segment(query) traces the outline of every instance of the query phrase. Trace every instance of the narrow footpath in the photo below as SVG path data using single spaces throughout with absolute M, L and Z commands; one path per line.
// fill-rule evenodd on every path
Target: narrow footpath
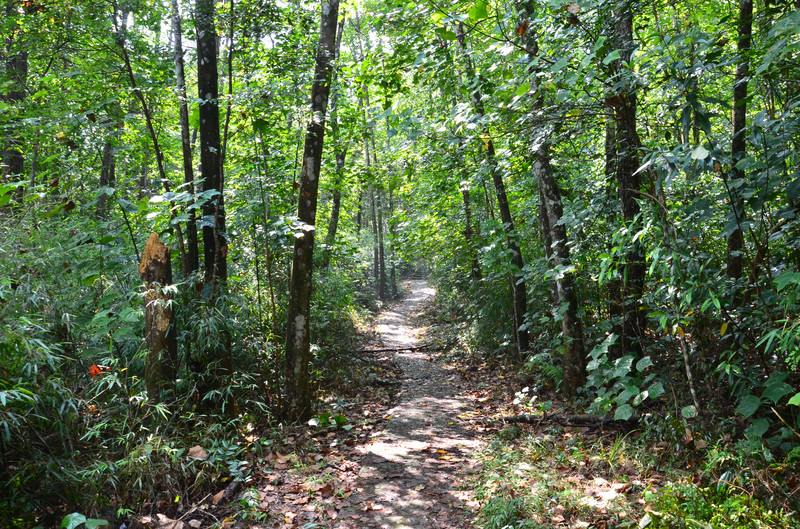
M 397 349 L 392 358 L 404 373 L 395 406 L 389 411 L 385 430 L 371 442 L 357 448 L 363 455 L 354 493 L 350 499 L 351 506 L 339 512 L 334 529 L 357 529 L 378 528 L 385 529 L 470 528 L 474 514 L 469 494 L 459 486 L 470 472 L 469 454 L 480 447 L 480 439 L 457 416 L 469 408 L 470 403 L 464 393 L 467 388 L 458 375 L 432 360 L 424 350 L 418 349 L 420 329 L 415 327 L 413 318 L 432 297 L 435 291 L 423 280 L 411 280 L 404 284 L 411 293 L 380 315 L 377 325 L 378 340 L 374 348 Z

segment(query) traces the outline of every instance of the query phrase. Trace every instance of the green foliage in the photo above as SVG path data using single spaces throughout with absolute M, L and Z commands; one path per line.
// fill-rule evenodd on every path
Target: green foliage
M 606 413 L 614 409 L 614 417 L 618 420 L 628 420 L 633 414 L 635 409 L 649 399 L 657 399 L 665 393 L 664 385 L 656 379 L 656 373 L 644 374 L 654 364 L 647 355 L 637 361 L 630 355 L 612 359 L 608 350 L 616 341 L 618 337 L 612 334 L 594 348 L 589 355 L 591 359 L 587 366 L 588 375 L 586 388 L 594 388 L 595 397 L 590 408 L 593 412 Z
M 96 529 L 99 527 L 112 525 L 107 520 L 101 519 L 89 518 L 79 513 L 75 512 L 64 517 L 61 524 L 61 527 L 67 529 L 75 529 L 83 525 L 84 525 L 86 529 Z
M 771 510 L 748 495 L 732 490 L 722 490 L 697 486 L 693 484 L 674 484 L 656 493 L 646 493 L 645 497 L 651 509 L 642 519 L 640 527 L 664 529 L 676 529 L 694 527 L 737 528 L 741 527 L 752 528 L 783 528 L 796 527 L 796 522 L 791 516 Z

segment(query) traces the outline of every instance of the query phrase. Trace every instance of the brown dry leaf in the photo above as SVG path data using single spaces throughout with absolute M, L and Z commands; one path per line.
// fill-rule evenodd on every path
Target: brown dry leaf
M 158 522 L 158 529 L 183 529 L 185 524 L 179 520 L 175 520 L 171 519 L 165 515 L 161 514 L 156 515 Z
M 694 439 L 691 431 L 688 427 L 685 429 L 685 433 L 683 437 L 683 441 L 687 444 L 692 442 Z
M 626 482 L 624 483 L 614 483 L 611 485 L 613 490 L 614 490 L 620 493 L 624 493 L 625 492 L 631 488 L 631 484 L 630 482 Z
M 196 445 L 188 449 L 188 456 L 197 459 L 202 460 L 206 459 L 208 455 L 206 451 L 199 445 Z
M 338 511 L 331 507 L 327 507 L 329 508 L 326 508 L 325 512 L 330 518 L 334 520 L 338 518 Z
M 212 501 L 214 505 L 216 505 L 223 499 L 225 491 L 225 489 L 222 490 L 212 496 Z
M 317 492 L 324 498 L 328 498 L 332 496 L 334 491 L 332 486 L 329 482 L 317 488 Z
M 566 7 L 567 11 L 572 14 L 575 15 L 580 11 L 580 6 L 575 2 L 570 2 Z
M 189 520 L 188 525 L 193 529 L 200 529 L 202 525 L 202 524 L 201 520 L 194 519 L 196 520 Z

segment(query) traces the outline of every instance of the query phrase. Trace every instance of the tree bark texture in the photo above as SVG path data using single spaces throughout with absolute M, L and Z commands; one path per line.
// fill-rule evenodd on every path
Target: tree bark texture
M 751 46 L 753 7 L 753 0 L 740 0 L 737 49 L 738 54 L 733 91 L 732 131 L 731 150 L 731 178 L 728 185 L 731 203 L 731 210 L 728 221 L 736 226 L 727 238 L 727 276 L 732 279 L 739 279 L 742 275 L 744 239 L 740 224 L 743 214 L 743 201 L 738 191 L 738 185 L 745 177 L 744 172 L 735 165 L 746 156 L 746 134 L 747 102 L 749 71 L 749 60 L 748 56 Z
M 204 204 L 202 225 L 203 229 L 204 261 L 205 268 L 204 277 L 206 288 L 214 289 L 217 283 L 225 283 L 227 279 L 227 242 L 223 235 L 225 228 L 225 215 L 223 195 L 223 177 L 220 157 L 221 149 L 219 107 L 217 34 L 216 33 L 214 0 L 197 0 L 196 5 L 197 54 L 198 66 L 199 121 L 201 176 L 203 183 L 203 192 L 215 191 L 219 194 Z
M 161 241 L 157 234 L 152 233 L 148 239 L 139 266 L 140 277 L 145 284 L 144 304 L 145 310 L 145 340 L 147 351 L 145 366 L 145 384 L 149 397 L 156 401 L 161 401 L 164 383 L 174 380 L 177 358 L 177 343 L 170 295 L 165 292 L 164 288 L 172 284 L 172 273 L 169 248 Z
M 340 217 L 341 207 L 341 186 L 342 182 L 346 156 L 347 148 L 343 146 L 335 153 L 336 161 L 336 173 L 332 201 L 331 217 L 325 241 L 325 249 L 321 266 L 326 269 L 329 265 L 331 256 L 335 242 Z
M 183 159 L 184 183 L 188 184 L 187 191 L 195 193 L 192 149 L 190 137 L 189 116 L 186 89 L 182 39 L 182 19 L 177 0 L 171 0 L 172 10 L 172 28 L 174 39 L 174 58 L 176 74 L 176 85 L 179 102 L 179 118 L 181 130 L 181 138 Z M 198 234 L 195 209 L 191 209 L 189 213 L 189 219 L 187 225 L 186 250 L 182 265 L 184 277 L 199 270 L 199 263 Z
M 315 224 L 319 181 L 325 129 L 325 118 L 328 102 L 332 64 L 334 60 L 339 0 L 321 1 L 321 19 L 311 100 L 312 116 L 306 130 L 298 202 L 298 219 L 303 225 L 302 235 L 295 237 L 290 283 L 290 294 L 287 318 L 285 389 L 289 415 L 293 419 L 304 420 L 310 417 L 312 410 L 312 399 L 309 375 L 309 365 L 311 360 L 309 331 Z
M 631 233 L 636 233 L 635 221 L 641 210 L 637 201 L 640 195 L 641 180 L 637 171 L 640 165 L 638 151 L 640 143 L 636 127 L 637 98 L 634 83 L 631 81 L 622 83 L 624 87 L 619 94 L 619 102 L 614 106 L 617 137 L 617 175 L 622 216 Z M 641 355 L 645 323 L 644 313 L 641 309 L 641 299 L 644 290 L 645 264 L 643 249 L 639 241 L 633 243 L 627 255 L 623 271 L 622 291 L 623 305 L 623 333 L 621 345 L 623 355 L 633 354 L 636 358 Z M 620 59 L 617 65 L 617 74 L 621 76 L 627 75 L 627 69 L 622 65 L 631 61 L 634 46 L 633 37 L 633 16 L 630 6 L 627 2 L 616 14 L 616 28 L 617 48 L 620 52 Z

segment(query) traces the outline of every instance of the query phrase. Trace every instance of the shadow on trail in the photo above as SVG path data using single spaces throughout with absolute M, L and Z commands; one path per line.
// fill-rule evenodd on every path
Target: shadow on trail
M 469 471 L 468 455 L 481 445 L 474 433 L 456 417 L 469 406 L 469 400 L 460 393 L 464 386 L 457 375 L 430 359 L 425 352 L 407 349 L 396 352 L 393 358 L 404 374 L 396 405 L 388 413 L 388 423 L 380 436 L 360 449 L 364 455 L 355 494 L 350 497 L 351 507 L 341 510 L 335 527 L 340 529 L 371 528 L 393 529 L 470 528 L 472 515 L 467 506 L 469 498 L 466 492 L 459 490 L 459 479 Z M 414 328 L 410 319 L 434 293 L 424 280 L 412 280 L 405 283 L 411 292 L 405 299 L 380 316 L 377 327 L 381 342 L 380 347 L 399 349 L 417 347 L 419 330 Z

